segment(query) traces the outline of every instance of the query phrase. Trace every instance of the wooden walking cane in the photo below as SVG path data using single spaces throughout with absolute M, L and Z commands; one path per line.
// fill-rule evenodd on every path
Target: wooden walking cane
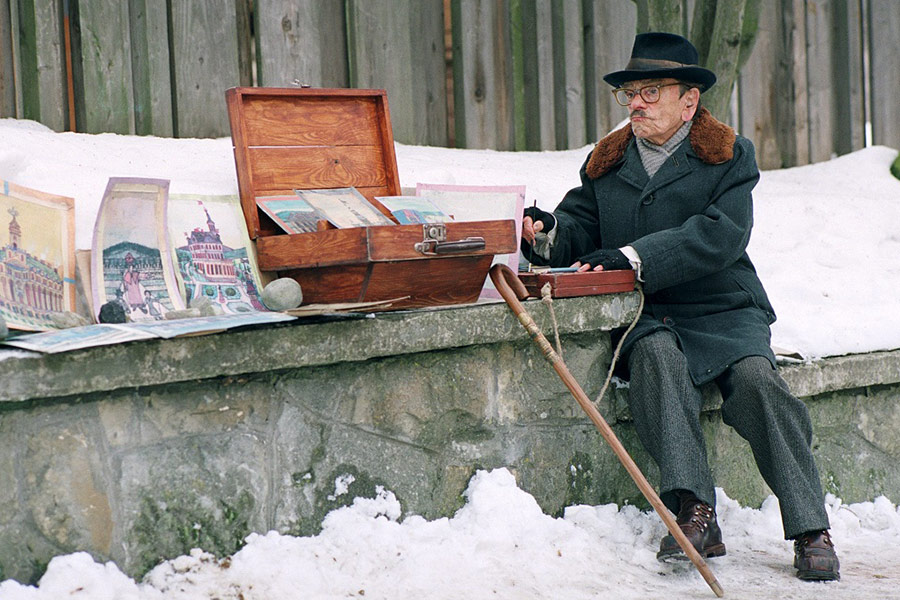
M 703 559 L 687 538 L 627 451 L 569 371 L 563 360 L 554 350 L 519 300 L 525 298 L 528 294 L 523 284 L 509 268 L 500 264 L 495 264 L 490 271 L 490 276 L 496 288 L 520 322 L 536 343 L 581 407 L 587 414 L 640 490 L 659 515 L 669 531 L 687 556 L 691 560 L 717 597 L 724 597 L 724 591 Z

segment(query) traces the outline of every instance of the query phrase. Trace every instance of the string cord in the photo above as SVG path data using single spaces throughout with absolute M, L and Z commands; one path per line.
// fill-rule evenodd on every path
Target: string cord
M 645 299 L 641 284 L 636 281 L 635 288 L 639 296 L 639 304 L 634 318 L 618 342 L 614 351 L 606 378 L 594 403 L 595 405 L 599 404 L 606 392 L 610 383 L 622 349 L 624 342 L 627 337 L 633 330 L 637 324 L 642 314 L 645 302 Z
M 641 284 L 635 281 L 635 289 L 639 296 L 639 304 L 635 316 L 626 330 L 619 340 L 613 353 L 610 366 L 607 375 L 599 393 L 594 403 L 595 405 L 599 404 L 606 392 L 611 381 L 616 366 L 619 359 L 624 342 L 627 337 L 634 329 L 643 311 L 645 299 Z M 557 321 L 553 307 L 551 294 L 552 292 L 550 283 L 548 282 L 543 286 L 541 291 L 542 301 L 548 308 L 552 324 L 557 353 L 562 359 L 562 353 Z

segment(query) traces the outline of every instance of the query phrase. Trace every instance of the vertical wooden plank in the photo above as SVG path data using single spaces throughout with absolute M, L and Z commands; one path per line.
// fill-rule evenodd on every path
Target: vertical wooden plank
M 805 14 L 808 98 L 809 132 L 809 162 L 829 161 L 833 153 L 834 125 L 834 70 L 832 62 L 832 55 L 834 48 L 832 25 L 832 0 L 806 0 Z
M 347 61 L 344 2 L 332 0 L 327 2 L 319 0 L 255 0 L 254 5 L 258 53 L 257 60 L 258 67 L 257 80 L 260 86 L 275 87 L 291 86 L 294 81 L 314 87 L 347 87 L 349 83 Z
M 134 132 L 139 135 L 172 136 L 174 132 L 173 121 L 172 96 L 167 9 L 165 0 L 129 0 L 131 54 L 134 112 Z
M 357 88 L 386 89 L 392 118 L 392 127 L 395 140 L 405 143 L 414 143 L 417 138 L 415 112 L 417 108 L 413 93 L 412 56 L 412 36 L 419 34 L 409 32 L 412 8 L 409 0 L 396 0 L 389 5 L 383 1 L 362 1 L 348 0 L 346 4 L 348 29 L 348 54 L 350 58 L 350 86 Z
M 16 116 L 15 79 L 12 39 L 12 17 L 10 9 L 10 0 L 0 0 L 0 118 Z
M 545 150 L 555 150 L 557 146 L 556 128 L 554 119 L 555 111 L 555 97 L 552 91 L 555 84 L 554 73 L 552 16 L 550 3 L 538 0 L 535 7 L 536 47 L 536 94 L 538 101 L 540 149 Z
M 412 143 L 436 146 L 446 146 L 448 141 L 447 106 L 447 93 L 444 51 L 444 17 L 442 0 L 412 0 L 408 30 L 411 34 L 412 52 L 412 76 L 413 96 L 416 110 L 413 112 L 415 132 Z
M 443 3 L 439 0 L 348 0 L 346 6 L 351 87 L 385 89 L 388 94 L 394 137 L 398 142 L 422 145 L 443 145 L 447 144 L 446 89 L 443 31 Z
M 38 121 L 56 131 L 66 130 L 67 116 L 66 87 L 62 24 L 62 0 L 17 0 L 17 7 L 19 26 L 18 37 L 20 56 L 20 83 L 22 91 L 22 112 L 21 117 Z
M 131 53 L 128 3 L 120 0 L 93 0 L 78 4 L 77 20 L 79 52 L 73 54 L 73 61 L 79 61 L 80 80 L 77 89 L 79 93 L 79 130 L 90 133 L 111 132 L 125 134 L 134 133 L 133 82 L 131 74 Z
M 240 79 L 235 0 L 221 0 L 215 3 L 190 0 L 171 0 L 171 19 L 172 51 L 174 55 L 174 85 L 176 136 L 181 137 L 221 137 L 230 134 L 224 94 L 226 89 L 239 85 Z
M 553 70 L 553 85 L 551 89 L 554 99 L 554 105 L 555 111 L 553 115 L 554 126 L 557 143 L 556 149 L 568 148 L 568 132 L 567 123 L 569 106 L 566 99 L 565 56 L 565 48 L 568 42 L 565 36 L 565 27 L 563 10 L 564 6 L 558 2 L 551 3 L 551 26 Z
M 512 149 L 514 145 L 514 127 L 507 0 L 457 0 L 454 4 L 454 81 L 456 116 L 457 144 L 470 148 Z M 459 119 L 461 112 L 464 120 Z
M 253 49 L 252 14 L 252 5 L 255 0 L 235 0 L 236 24 L 238 51 L 238 69 L 241 86 L 252 86 L 254 82 L 252 59 Z
M 514 127 L 515 137 L 514 150 L 524 150 L 527 148 L 526 129 L 532 129 L 526 126 L 525 57 L 526 52 L 525 41 L 529 34 L 523 31 L 523 0 L 509 0 L 510 20 L 510 38 L 513 84 Z
M 564 90 L 564 97 L 566 105 L 566 146 L 562 149 L 583 147 L 587 142 L 584 69 L 584 43 L 582 9 L 580 0 L 564 0 L 562 6 L 564 51 L 562 57 L 564 78 L 561 83 Z
M 738 95 L 739 112 L 738 129 L 741 134 L 751 140 L 755 144 L 757 163 L 762 170 L 777 169 L 783 167 L 776 115 L 776 66 L 780 60 L 778 38 L 780 16 L 775 9 L 780 0 L 764 0 L 765 5 L 761 11 L 757 38 L 752 53 L 739 76 Z
M 894 148 L 900 148 L 900 7 L 895 0 L 870 0 L 869 17 L 870 30 L 871 100 L 872 142 L 877 145 L 883 145 Z
M 741 74 L 740 97 L 740 131 L 754 142 L 757 148 L 757 161 L 762 169 L 775 169 L 800 165 L 809 163 L 809 141 L 805 35 L 804 0 L 765 0 L 761 13 L 757 40 L 752 54 Z
M 832 20 L 834 101 L 833 149 L 839 156 L 864 147 L 865 141 L 864 74 L 862 19 L 861 8 L 858 0 L 833 0 Z
M 637 27 L 637 10 L 633 2 L 591 2 L 592 18 L 593 44 L 584 51 L 592 53 L 593 68 L 595 75 L 585 83 L 593 87 L 596 100 L 590 110 L 594 110 L 593 119 L 595 130 L 589 132 L 588 139 L 592 141 L 602 138 L 627 117 L 626 109 L 618 105 L 610 92 L 612 88 L 602 79 L 604 75 L 624 68 L 629 59 Z
M 779 112 L 782 116 L 793 115 L 791 119 L 779 122 L 794 148 L 795 154 L 792 160 L 788 160 L 786 166 L 795 166 L 809 164 L 810 160 L 809 137 L 809 100 L 808 96 L 809 84 L 806 67 L 806 51 L 805 0 L 784 0 L 782 40 L 786 43 L 784 56 L 790 57 L 790 64 L 786 66 L 782 74 L 787 85 L 782 87 L 785 94 L 782 100 L 787 110 Z

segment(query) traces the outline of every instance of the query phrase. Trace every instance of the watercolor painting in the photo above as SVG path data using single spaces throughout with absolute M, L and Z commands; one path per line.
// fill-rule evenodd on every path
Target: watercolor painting
M 138 178 L 110 178 L 99 209 L 94 230 L 92 254 L 93 306 L 96 316 L 103 304 L 112 301 L 119 302 L 132 322 L 163 320 L 167 312 L 185 308 L 178 286 L 168 237 L 166 213 L 169 181 L 165 180 Z
M 287 233 L 308 233 L 317 231 L 317 224 L 319 217 L 317 211 L 304 200 L 296 195 L 292 196 L 274 196 L 256 197 L 256 203 L 259 208 Z
M 295 190 L 296 194 L 310 205 L 324 218 L 337 228 L 345 228 L 388 225 L 395 224 L 374 206 L 354 187 L 344 188 L 309 190 Z
M 435 206 L 433 202 L 424 196 L 376 196 L 375 200 L 382 204 L 397 219 L 399 224 L 434 223 L 443 223 L 451 220 L 449 216 Z
M 42 192 L 0 180 L 0 274 L 0 315 L 10 328 L 31 331 L 41 331 L 55 328 L 49 316 L 52 312 L 75 311 L 75 264 L 74 199 Z
M 255 251 L 248 234 L 239 198 L 235 195 L 215 196 L 188 194 L 170 194 L 168 208 L 168 229 L 177 266 L 176 276 L 188 307 L 194 300 L 204 297 L 221 307 L 226 314 L 266 311 L 259 298 L 263 285 L 257 264 Z

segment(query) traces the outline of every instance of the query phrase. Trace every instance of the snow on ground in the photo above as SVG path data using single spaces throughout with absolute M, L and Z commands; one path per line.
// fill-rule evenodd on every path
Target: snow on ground
M 248 536 L 246 546 L 232 557 L 216 558 L 199 551 L 162 563 L 137 584 L 111 564 L 98 564 L 83 552 L 54 558 L 38 588 L 8 580 L 0 585 L 0 600 L 67 598 L 115 599 L 302 598 L 479 599 L 694 598 L 715 597 L 691 566 L 660 565 L 654 555 L 665 528 L 656 515 L 625 506 L 570 507 L 559 520 L 543 514 L 532 497 L 516 487 L 508 471 L 479 472 L 469 486 L 466 505 L 452 518 L 427 521 L 414 515 L 400 519 L 400 505 L 388 490 L 376 499 L 359 499 L 327 516 L 320 536 L 300 538 L 273 533 Z M 773 344 L 811 358 L 900 348 L 896 293 L 900 288 L 900 184 L 887 170 L 898 151 L 875 146 L 817 165 L 764 172 L 754 194 L 756 224 L 749 250 L 780 318 L 773 328 Z M 55 133 L 34 122 L 0 119 L 0 179 L 76 199 L 76 246 L 90 249 L 94 218 L 109 176 L 170 178 L 172 193 L 237 194 L 230 141 Z M 791 546 L 783 540 L 776 499 L 770 497 L 759 510 L 741 507 L 719 490 L 719 511 L 729 555 L 709 562 L 728 598 L 833 599 L 900 598 L 900 511 L 886 497 L 848 506 L 829 496 L 827 505 L 842 566 L 842 582 L 822 584 L 800 582 L 793 577 Z M 416 147 L 396 144 L 401 184 L 527 185 L 527 202 L 551 210 L 570 187 L 578 184 L 578 169 L 591 148 L 554 152 L 504 152 Z
M 562 519 L 544 515 L 532 496 L 517 488 L 510 471 L 480 471 L 469 484 L 466 505 L 452 517 L 430 521 L 414 516 L 399 520 L 400 504 L 387 490 L 375 499 L 356 499 L 352 505 L 332 512 L 325 518 L 323 531 L 316 537 L 293 537 L 274 533 L 249 535 L 246 546 L 231 557 L 220 559 L 198 550 L 158 565 L 139 584 L 123 575 L 112 563 L 97 564 L 84 552 L 53 558 L 38 588 L 21 585 L 9 580 L 0 585 L 2 600 L 44 600 L 68 598 L 139 600 L 239 600 L 317 600 L 347 598 L 398 600 L 458 600 L 462 599 L 567 600 L 610 599 L 623 600 L 716 598 L 692 564 L 662 565 L 654 557 L 665 528 L 655 514 L 613 505 L 569 507 Z M 802 582 L 793 576 L 791 545 L 783 540 L 777 501 L 770 497 L 758 511 L 742 507 L 718 490 L 718 508 L 728 554 L 708 562 L 728 599 L 831 600 L 900 598 L 900 511 L 886 499 L 846 506 L 829 496 L 827 506 L 842 564 L 842 581 L 825 583 Z

